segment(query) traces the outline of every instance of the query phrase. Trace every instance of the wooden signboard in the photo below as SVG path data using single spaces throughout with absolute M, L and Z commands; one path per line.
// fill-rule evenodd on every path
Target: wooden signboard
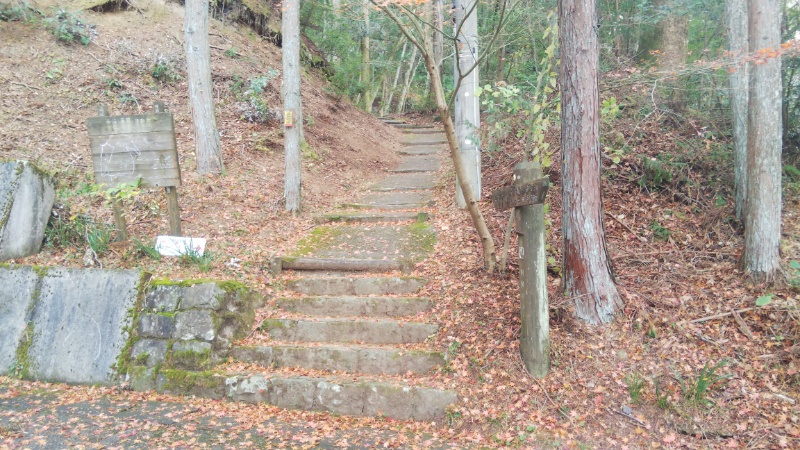
M 515 184 L 509 187 L 500 189 L 493 191 L 492 196 L 493 203 L 495 208 L 500 211 L 518 207 L 544 203 L 545 198 L 549 187 L 549 179 L 545 177 L 537 179 L 531 182 L 520 184 Z
M 121 183 L 129 183 L 141 179 L 141 187 L 180 187 L 181 181 L 174 127 L 173 115 L 157 108 L 154 114 L 118 116 L 102 115 L 88 119 L 87 124 L 96 183 L 112 187 Z
M 119 184 L 140 182 L 140 187 L 145 188 L 164 187 L 167 199 L 171 236 L 181 236 L 181 230 L 177 191 L 176 187 L 180 186 L 181 179 L 172 113 L 166 112 L 163 102 L 155 102 L 153 114 L 118 116 L 109 116 L 107 106 L 99 105 L 98 117 L 88 118 L 87 125 L 96 184 L 103 184 L 108 188 L 113 188 Z M 124 216 L 118 201 L 113 201 L 114 215 L 123 240 L 128 240 Z

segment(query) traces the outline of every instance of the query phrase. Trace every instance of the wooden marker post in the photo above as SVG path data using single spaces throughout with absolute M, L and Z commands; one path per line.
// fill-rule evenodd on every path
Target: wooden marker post
M 523 162 L 516 165 L 513 170 L 514 178 L 512 186 L 494 191 L 492 197 L 496 209 L 501 210 L 514 208 L 516 230 L 519 236 L 521 319 L 520 353 L 524 364 L 529 373 L 535 377 L 542 378 L 546 376 L 550 367 L 549 306 L 547 288 L 545 246 L 544 202 L 549 185 L 549 179 L 543 178 L 540 164 L 535 162 Z

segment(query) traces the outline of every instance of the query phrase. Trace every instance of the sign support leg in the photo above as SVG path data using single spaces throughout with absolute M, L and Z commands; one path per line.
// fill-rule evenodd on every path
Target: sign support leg
M 547 375 L 550 365 L 549 307 L 546 274 L 544 203 L 515 207 L 516 229 L 519 235 L 520 281 L 521 309 L 521 326 L 520 349 L 522 359 L 526 368 L 531 375 L 540 379 Z M 540 164 L 535 162 L 521 162 L 514 167 L 514 184 L 519 185 L 532 182 L 543 177 Z
M 178 237 L 182 236 L 181 231 L 181 227 L 180 214 L 179 210 L 177 188 L 173 186 L 165 187 L 167 201 L 170 229 L 170 235 Z

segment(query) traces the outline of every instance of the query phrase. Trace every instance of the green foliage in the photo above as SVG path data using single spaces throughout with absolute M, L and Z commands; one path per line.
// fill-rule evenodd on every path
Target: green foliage
M 628 387 L 630 397 L 632 404 L 638 404 L 640 401 L 644 386 L 645 380 L 638 372 L 634 372 L 634 373 L 625 377 L 624 381 Z
M 158 55 L 158 56 L 150 69 L 150 75 L 156 80 L 163 83 L 171 84 L 181 80 L 182 78 L 176 66 L 175 62 L 162 55 Z
M 237 58 L 240 56 L 236 48 L 235 47 L 231 47 L 224 52 L 224 56 L 231 58 Z
M 666 162 L 656 158 L 651 158 L 644 156 L 640 156 L 643 166 L 642 174 L 639 180 L 639 186 L 646 189 L 657 190 L 665 187 L 671 183 L 673 179 L 673 174 L 672 167 Z
M 205 251 L 202 255 L 196 250 L 187 245 L 183 254 L 180 258 L 181 263 L 185 265 L 192 265 L 197 267 L 200 272 L 210 272 L 212 264 L 215 258 L 210 251 Z
M 140 193 L 141 181 L 139 177 L 136 181 L 124 183 L 119 183 L 113 187 L 104 189 L 105 184 L 93 185 L 93 192 L 94 192 L 105 200 L 106 204 L 108 204 L 114 201 L 120 201 L 129 200 Z
M 659 408 L 665 410 L 670 408 L 668 393 L 662 392 L 661 387 L 661 380 L 657 379 L 655 382 L 655 389 L 656 403 Z
M 653 232 L 655 237 L 660 240 L 667 242 L 671 236 L 672 232 L 661 224 L 655 219 L 650 223 L 649 227 Z
M 114 228 L 103 224 L 97 224 L 93 227 L 86 228 L 86 241 L 90 247 L 95 253 L 97 256 L 101 256 L 108 250 L 114 230 Z
M 99 256 L 106 252 L 112 236 L 114 228 L 104 224 L 92 222 L 88 217 L 81 215 L 70 217 L 52 216 L 45 230 L 45 244 L 49 247 L 69 247 L 82 248 L 88 244 L 95 252 Z
M 59 42 L 68 45 L 78 42 L 84 45 L 88 45 L 91 40 L 91 30 L 93 26 L 83 22 L 73 13 L 60 9 L 56 13 L 53 17 L 46 17 L 43 21 L 48 30 L 54 35 Z
M 270 108 L 265 99 L 265 93 L 270 82 L 281 73 L 275 69 L 269 69 L 266 73 L 248 81 L 248 89 L 243 92 L 240 90 L 245 86 L 241 79 L 235 80 L 231 90 L 237 93 L 239 99 L 238 110 L 240 111 L 242 119 L 246 120 L 250 122 L 263 123 L 280 120 L 281 115 L 280 111 L 274 108 Z
M 792 288 L 796 289 L 800 288 L 800 262 L 793 260 L 788 263 L 789 270 L 788 273 L 787 280 L 789 284 Z
M 30 9 L 25 2 L 18 2 L 21 4 L 12 4 L 0 3 L 0 21 L 4 22 L 19 21 L 27 20 Z
M 707 362 L 695 379 L 684 380 L 681 376 L 675 377 L 681 387 L 684 399 L 692 403 L 704 405 L 711 402 L 707 398 L 711 390 L 726 382 L 733 375 L 729 374 L 720 375 L 716 372 L 727 364 L 727 360 L 723 360 L 712 366 Z
M 145 243 L 137 238 L 133 236 L 132 241 L 135 250 L 140 256 L 147 257 L 157 261 L 161 260 L 161 254 L 152 245 Z
M 759 296 L 756 300 L 755 305 L 759 307 L 762 307 L 767 305 L 771 303 L 772 299 L 774 296 L 774 294 L 766 294 L 768 295 Z

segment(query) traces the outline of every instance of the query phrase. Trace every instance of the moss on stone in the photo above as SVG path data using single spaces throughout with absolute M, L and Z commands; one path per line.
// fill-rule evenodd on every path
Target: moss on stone
M 312 253 L 316 250 L 327 248 L 335 237 L 345 233 L 345 229 L 341 227 L 321 226 L 317 226 L 309 236 L 303 239 L 298 242 L 296 250 L 290 254 L 288 258 L 284 257 L 284 261 L 289 261 L 291 257 L 302 257 Z
M 202 390 L 214 389 L 220 387 L 221 380 L 214 371 L 204 371 L 200 372 L 172 369 L 163 369 L 160 373 L 164 378 L 164 383 L 162 388 L 167 391 L 180 392 L 184 393 Z
M 29 322 L 24 331 L 17 347 L 15 358 L 15 374 L 18 378 L 31 379 L 32 368 L 32 363 L 30 362 L 28 353 L 34 339 L 35 333 L 33 322 Z
M 269 330 L 285 328 L 284 322 L 280 319 L 265 319 L 259 326 L 259 330 L 264 331 L 269 331 Z
M 124 329 L 127 334 L 127 338 L 118 356 L 116 361 L 111 368 L 118 376 L 123 376 L 129 373 L 131 363 L 133 346 L 139 340 L 138 331 L 138 326 L 144 303 L 146 293 L 146 289 L 153 274 L 143 271 L 139 274 L 139 281 L 137 285 L 137 292 L 136 299 L 133 305 L 126 313 L 126 320 L 127 324 Z
M 199 352 L 191 350 L 179 351 L 173 351 L 170 360 L 170 366 L 177 369 L 198 370 L 208 370 L 213 364 L 211 358 L 211 353 L 210 348 Z

